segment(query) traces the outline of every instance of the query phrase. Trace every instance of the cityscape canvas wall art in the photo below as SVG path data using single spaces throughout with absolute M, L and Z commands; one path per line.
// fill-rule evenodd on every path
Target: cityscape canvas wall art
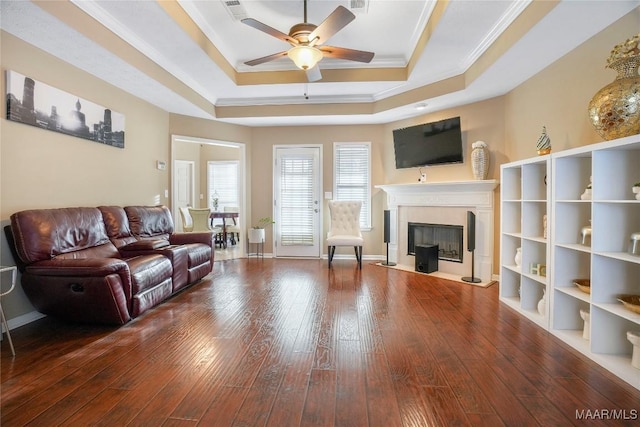
M 22 123 L 120 148 L 124 148 L 125 136 L 124 128 L 125 124 L 124 115 L 116 112 L 53 87 L 11 70 L 6 70 L 6 85 L 7 119 Z

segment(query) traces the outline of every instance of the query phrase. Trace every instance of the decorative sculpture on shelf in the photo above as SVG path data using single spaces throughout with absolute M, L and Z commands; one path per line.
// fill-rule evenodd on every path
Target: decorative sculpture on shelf
M 538 155 L 542 155 L 549 154 L 551 151 L 551 141 L 547 133 L 546 126 L 543 126 L 542 133 L 538 140 L 536 145 L 537 147 L 537 151 Z
M 637 72 L 640 65 L 640 32 L 624 42 L 619 44 L 614 47 L 607 61 L 606 67 L 615 70 L 618 74 L 615 80 L 598 91 L 591 100 L 588 107 L 588 112 L 592 123 L 598 133 L 606 140 L 615 139 L 640 133 L 640 77 Z

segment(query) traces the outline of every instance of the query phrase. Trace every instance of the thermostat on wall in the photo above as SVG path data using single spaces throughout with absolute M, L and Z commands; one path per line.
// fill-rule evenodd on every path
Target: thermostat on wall
M 160 170 L 165 170 L 166 168 L 166 163 L 167 162 L 158 160 L 157 163 L 157 169 Z

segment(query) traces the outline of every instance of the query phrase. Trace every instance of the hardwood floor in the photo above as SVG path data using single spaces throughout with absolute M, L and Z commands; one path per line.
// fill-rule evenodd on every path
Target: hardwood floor
M 503 426 L 638 425 L 640 392 L 497 302 L 498 285 L 482 288 L 364 263 L 360 272 L 353 261 L 337 260 L 330 271 L 323 260 L 252 259 L 217 261 L 213 275 L 121 328 L 69 324 L 46 318 L 12 331 L 18 357 L 13 359 L 5 340 L 1 346 L 1 426 L 41 425 L 170 426 L 453 426 Z

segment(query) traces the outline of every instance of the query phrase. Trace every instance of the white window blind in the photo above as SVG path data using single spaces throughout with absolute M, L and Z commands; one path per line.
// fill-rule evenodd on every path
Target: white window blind
M 288 157 L 281 157 L 280 166 L 280 183 L 281 187 L 280 212 L 280 245 L 295 245 L 302 246 L 314 244 L 313 207 L 313 192 L 314 162 L 312 157 Z
M 208 206 L 213 209 L 213 197 L 218 196 L 218 210 L 223 211 L 225 206 L 237 208 L 239 205 L 238 192 L 238 161 L 210 161 L 207 163 L 208 173 Z
M 361 201 L 362 205 L 360 217 L 360 225 L 362 229 L 367 229 L 371 228 L 371 216 L 370 185 L 371 181 L 370 166 L 370 143 L 334 143 L 334 192 L 333 196 L 334 200 L 352 200 Z

